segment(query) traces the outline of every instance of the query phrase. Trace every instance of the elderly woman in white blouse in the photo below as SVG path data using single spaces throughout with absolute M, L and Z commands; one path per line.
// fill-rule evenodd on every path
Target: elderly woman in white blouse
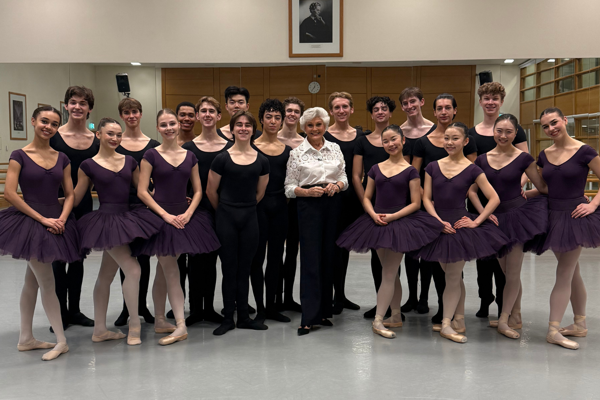
M 308 334 L 313 325 L 333 326 L 327 318 L 332 318 L 333 271 L 337 222 L 341 204 L 340 192 L 347 189 L 348 183 L 343 155 L 338 145 L 324 139 L 323 136 L 329 124 L 330 119 L 326 110 L 320 107 L 307 109 L 300 120 L 300 125 L 306 134 L 306 139 L 298 147 L 291 151 L 287 166 L 285 185 L 285 193 L 288 198 L 297 198 L 300 239 L 301 270 L 300 293 L 302 312 L 302 321 L 297 335 Z

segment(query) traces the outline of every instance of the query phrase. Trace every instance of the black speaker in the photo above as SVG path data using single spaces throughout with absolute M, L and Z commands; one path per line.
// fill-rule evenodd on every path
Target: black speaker
M 129 76 L 125 73 L 120 73 L 116 75 L 117 86 L 120 93 L 130 93 L 130 87 L 128 77 Z
M 486 83 L 494 82 L 493 81 L 492 72 L 490 71 L 483 71 L 478 74 L 479 78 L 479 84 L 482 85 Z

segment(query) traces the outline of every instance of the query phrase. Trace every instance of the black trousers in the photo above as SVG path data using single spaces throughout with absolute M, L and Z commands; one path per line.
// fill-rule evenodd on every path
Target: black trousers
M 332 317 L 333 273 L 333 267 L 336 249 L 336 234 L 341 202 L 341 196 L 336 195 L 332 197 L 324 196 L 318 198 L 306 197 L 298 198 L 298 214 L 300 237 L 301 281 L 300 285 L 302 313 L 302 326 L 320 324 L 322 319 Z
M 139 314 L 147 308 L 147 304 L 146 304 L 149 285 L 150 275 L 150 256 L 141 255 L 141 256 L 136 257 L 141 269 L 141 273 L 139 285 L 138 308 Z M 125 279 L 125 276 L 122 270 L 119 269 L 120 272 L 121 284 L 122 285 Z M 127 311 L 126 303 L 123 300 L 123 310 Z
M 249 281 L 252 262 L 258 246 L 259 232 L 256 206 L 241 207 L 228 205 L 220 203 L 216 211 L 216 232 L 221 244 L 219 251 L 223 276 L 222 287 L 225 319 L 232 320 L 237 306 L 238 322 L 249 318 L 248 307 Z
M 64 323 L 69 321 L 69 314 L 75 314 L 80 312 L 80 301 L 84 272 L 83 259 L 75 262 L 69 263 L 68 268 L 66 263 L 58 261 L 52 262 L 52 267 L 55 280 L 55 290 L 60 304 L 62 319 Z M 84 197 L 80 205 L 74 208 L 73 212 L 77 220 L 93 210 L 93 200 L 91 195 Z
M 336 238 L 363 213 L 363 209 L 359 201 L 353 188 L 349 187 L 346 191 L 340 193 L 341 197 L 341 210 L 337 225 Z M 334 303 L 346 301 L 345 289 L 345 285 L 349 259 L 349 251 L 345 249 L 336 246 L 336 250 L 334 266 L 334 291 L 335 289 Z
M 493 285 L 493 281 L 495 281 L 496 287 L 496 293 L 495 298 L 500 310 L 501 310 L 503 301 L 503 291 L 506 283 L 506 279 L 504 274 L 497 259 L 488 259 L 484 260 L 476 260 L 477 270 L 477 281 L 479 289 L 479 296 L 482 300 L 490 302 L 494 299 Z
M 275 300 L 279 283 L 279 279 L 283 264 L 284 247 L 288 228 L 288 218 L 287 199 L 284 193 L 270 195 L 266 194 L 257 207 L 257 214 L 259 229 L 259 236 L 258 247 L 252 263 L 251 272 L 251 282 L 258 313 L 264 312 L 266 304 L 266 309 L 275 311 Z M 266 289 L 266 298 L 263 304 L 263 284 Z M 263 265 L 266 256 L 267 260 L 266 268 L 263 275 Z
M 192 314 L 207 311 L 214 311 L 214 298 L 217 279 L 217 267 L 216 267 L 219 250 L 214 251 L 214 252 L 196 255 L 189 255 L 188 261 L 189 295 L 190 311 Z
M 409 292 L 409 300 L 416 301 L 420 299 L 427 301 L 432 276 L 431 263 L 424 262 L 406 255 L 404 258 Z M 419 272 L 421 276 L 421 288 L 420 295 L 417 294 L 418 290 Z
M 177 258 L 177 262 L 180 274 L 180 284 L 182 288 L 183 292 L 184 298 L 186 297 L 186 278 L 188 277 L 189 269 L 188 265 L 189 265 L 189 254 L 182 254 Z M 191 302 L 190 305 L 191 308 Z
M 288 203 L 287 209 L 288 211 L 288 226 L 285 247 L 285 256 L 282 273 L 280 275 L 277 294 L 280 298 L 284 297 L 286 301 L 292 301 L 293 297 L 293 291 L 297 266 L 297 260 L 299 249 L 299 242 L 300 238 L 299 233 L 299 229 L 297 205 L 297 198 L 292 198 Z

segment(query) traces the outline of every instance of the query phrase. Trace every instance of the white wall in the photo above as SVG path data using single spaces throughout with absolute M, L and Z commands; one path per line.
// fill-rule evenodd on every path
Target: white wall
M 505 87 L 506 95 L 503 105 L 501 109 L 501 113 L 509 113 L 515 115 L 519 120 L 520 116 L 520 101 L 519 97 L 520 93 L 520 69 L 518 66 L 506 65 L 476 65 L 476 73 L 488 70 L 492 72 L 493 81 L 501 83 Z M 479 98 L 476 91 L 475 93 L 474 98 L 474 123 L 475 125 L 483 121 L 484 118 L 482 109 L 479 104 Z M 477 78 L 477 89 L 479 86 L 479 82 Z
M 32 113 L 39 103 L 49 104 L 58 109 L 68 87 L 72 85 L 83 85 L 93 90 L 95 97 L 95 106 L 88 121 L 96 123 L 104 116 L 119 118 L 117 107 L 121 97 L 117 90 L 115 75 L 119 72 L 128 72 L 132 93 L 142 104 L 145 116 L 142 120 L 142 131 L 152 138 L 157 138 L 155 119 L 156 114 L 161 105 L 161 93 L 160 70 L 153 67 L 129 67 L 97 66 L 90 64 L 0 64 L 0 95 L 0 121 L 0 162 L 7 162 L 11 152 L 24 146 L 32 140 L 34 133 L 29 121 Z M 26 103 L 28 134 L 28 140 L 10 140 L 8 91 L 26 95 Z
M 320 58 L 289 60 L 288 55 L 288 0 L 181 0 L 170 2 L 162 0 L 112 0 L 92 1 L 70 0 L 1 0 L 0 12 L 0 62 L 79 62 L 112 63 L 137 61 L 149 63 L 318 63 L 325 60 Z M 359 62 L 447 60 L 479 60 L 509 58 L 598 57 L 600 0 L 505 0 L 501 2 L 488 0 L 369 0 L 344 0 L 344 57 L 326 59 L 330 61 Z

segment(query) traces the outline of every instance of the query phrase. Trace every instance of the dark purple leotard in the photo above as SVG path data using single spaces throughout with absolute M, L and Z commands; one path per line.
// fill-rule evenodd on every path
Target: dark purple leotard
M 419 179 L 419 175 L 417 171 L 414 167 L 410 166 L 399 173 L 391 177 L 386 177 L 381 171 L 378 164 L 375 164 L 368 173 L 368 177 L 374 180 L 377 194 L 374 207 L 377 212 L 390 212 L 389 210 L 397 211 L 406 206 L 410 193 L 409 182 L 414 179 Z
M 500 169 L 495 169 L 490 166 L 487 159 L 487 154 L 480 155 L 475 161 L 475 165 L 479 166 L 483 171 L 491 184 L 499 195 L 501 202 L 511 200 L 521 196 L 521 178 L 526 169 L 535 161 L 529 153 L 523 152 L 507 165 Z
M 509 240 L 504 233 L 488 220 L 475 228 L 464 228 L 456 229 L 456 233 L 440 235 L 438 239 L 419 250 L 416 254 L 427 261 L 437 261 L 443 263 L 448 263 L 478 259 L 494 256 L 504 249 Z M 451 178 L 445 177 L 440 169 L 438 161 L 433 161 L 424 170 L 432 178 L 432 194 L 435 210 L 438 215 L 443 221 L 448 222 L 452 225 L 464 216 L 474 220 L 475 216 L 466 211 L 466 196 L 470 187 L 483 172 L 478 166 L 471 164 L 458 174 Z
M 544 240 L 539 242 L 535 248 L 535 252 L 540 254 L 549 249 L 559 253 L 571 251 L 579 247 L 594 248 L 600 246 L 600 209 L 582 218 L 572 218 L 571 214 L 579 204 L 587 203 L 584 192 L 589 170 L 589 163 L 599 155 L 590 145 L 582 145 L 571 158 L 559 165 L 555 165 L 549 162 L 544 150 L 540 154 L 536 165 L 543 169 L 542 176 L 548 185 L 549 227 L 548 232 Z
M 164 223 L 161 219 L 144 206 L 135 204 L 130 210 L 130 190 L 133 173 L 137 168 L 137 163 L 131 156 L 125 156 L 123 168 L 116 172 L 105 168 L 92 159 L 88 159 L 82 162 L 80 169 L 90 178 L 98 195 L 100 206 L 98 210 L 85 215 L 78 220 L 77 225 L 80 233 L 82 254 L 87 254 L 92 250 L 106 250 L 115 247 L 132 243 L 136 239 L 146 240 L 160 231 Z
M 0 212 L 0 255 L 12 255 L 13 258 L 29 260 L 34 259 L 47 263 L 55 261 L 72 262 L 79 260 L 79 238 L 73 214 L 68 218 L 63 234 L 56 235 L 49 232 L 45 226 L 19 211 L 14 207 L 10 207 Z M 68 157 L 59 151 L 56 164 L 52 168 L 46 169 L 38 165 L 22 150 L 16 150 L 11 153 L 10 160 L 14 160 L 21 165 L 19 181 L 24 201 L 33 209 L 46 218 L 59 218 L 64 209 L 58 200 L 59 189 L 62 185 L 64 170 L 70 163 Z
M 490 183 L 499 195 L 501 203 L 494 212 L 499 222 L 499 227 L 510 240 L 509 245 L 504 249 L 504 253 L 510 251 L 515 244 L 523 244 L 525 251 L 530 250 L 534 241 L 538 240 L 540 235 L 546 234 L 548 227 L 547 196 L 538 196 L 531 199 L 525 199 L 521 194 L 521 178 L 526 169 L 535 161 L 530 154 L 523 152 L 507 165 L 500 169 L 494 169 L 488 164 L 487 154 L 480 155 L 474 163 L 484 171 Z
M 220 245 L 216 236 L 212 219 L 206 211 L 197 208 L 190 220 L 183 229 L 177 229 L 173 225 L 165 223 L 161 231 L 142 245 L 135 244 L 132 248 L 133 255 L 179 256 L 181 254 L 195 254 L 208 253 L 218 249 Z M 175 216 L 185 213 L 189 209 L 186 197 L 187 187 L 193 168 L 197 163 L 196 155 L 187 150 L 185 160 L 177 166 L 173 166 L 164 159 L 155 148 L 147 150 L 143 157 L 152 167 L 151 177 L 155 186 L 154 199 L 158 205 L 168 213 Z
M 417 250 L 436 239 L 444 227 L 438 220 L 425 212 L 418 210 L 403 217 L 390 222 L 386 226 L 377 225 L 369 214 L 365 213 L 347 228 L 340 236 L 336 242 L 338 246 L 350 251 L 364 252 L 381 248 L 390 249 L 396 252 L 405 253 Z M 376 196 L 374 209 L 376 213 L 391 214 L 403 209 L 407 204 L 407 200 L 410 196 L 410 182 L 415 179 L 419 179 L 419 175 L 416 169 L 410 166 L 399 173 L 387 178 L 381 171 L 377 163 L 368 171 L 368 177 L 374 181 Z

